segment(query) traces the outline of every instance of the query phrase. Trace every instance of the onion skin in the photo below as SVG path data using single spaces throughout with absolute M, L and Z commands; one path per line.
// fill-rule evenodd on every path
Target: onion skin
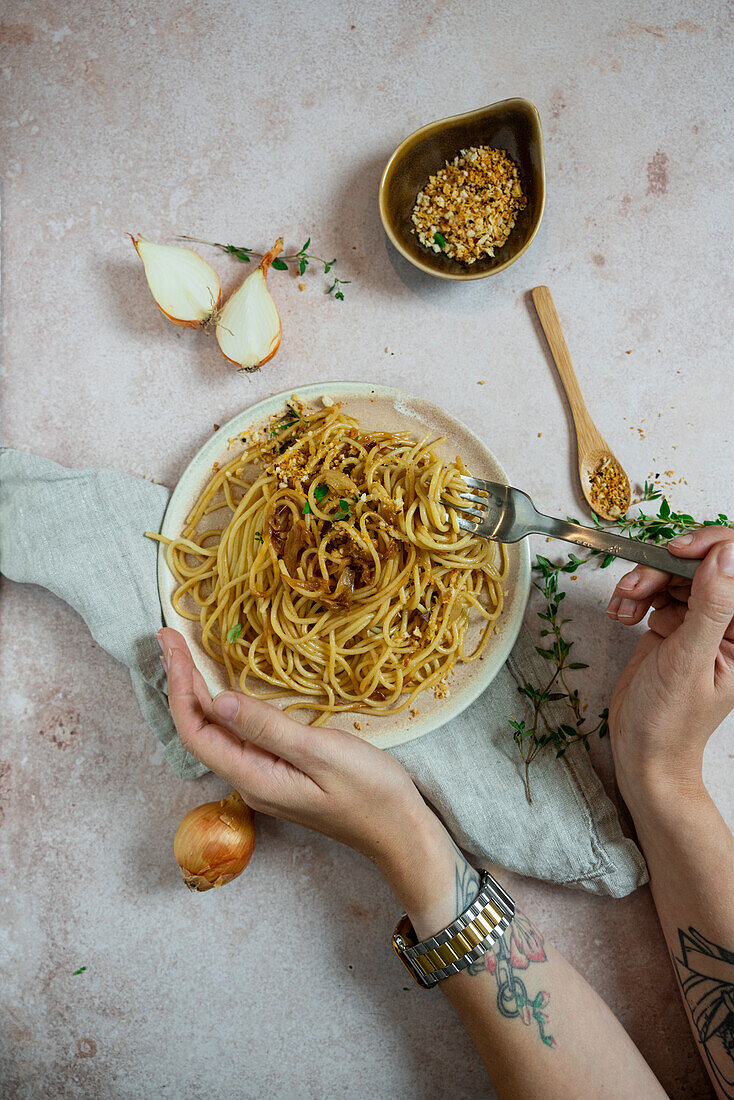
M 156 302 L 155 303 L 163 314 L 170 322 L 179 327 L 186 327 L 194 329 L 198 329 L 204 327 L 200 322 L 192 320 L 189 321 L 177 319 L 169 314 Z
M 255 848 L 255 837 L 253 813 L 236 790 L 220 801 L 208 802 L 193 809 L 181 821 L 174 839 L 174 856 L 181 870 L 184 883 L 190 890 L 200 892 L 220 888 L 239 876 L 248 864 Z

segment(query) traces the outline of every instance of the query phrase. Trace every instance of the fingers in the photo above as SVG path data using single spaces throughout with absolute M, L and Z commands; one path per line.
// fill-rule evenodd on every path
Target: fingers
M 166 628 L 159 633 L 159 640 L 168 660 L 169 706 L 181 738 L 193 736 L 195 746 L 190 751 L 215 771 L 221 770 L 199 753 L 209 751 L 214 745 L 222 745 L 223 752 L 227 743 L 216 737 L 206 726 L 227 731 L 239 742 L 246 742 L 260 748 L 275 757 L 281 757 L 309 774 L 322 755 L 318 748 L 328 739 L 328 732 L 304 726 L 265 701 L 254 699 L 234 691 L 223 692 L 212 701 L 200 673 L 196 668 L 185 640 L 180 633 L 170 628 Z
M 681 638 L 690 648 L 691 656 L 699 653 L 708 660 L 714 659 L 724 637 L 730 633 L 730 625 L 734 616 L 734 538 L 717 538 L 696 572 L 693 579 L 686 617 L 681 627 Z
M 639 565 L 620 579 L 606 609 L 609 617 L 629 625 L 633 625 L 642 621 L 654 598 L 661 592 L 665 590 L 670 580 L 670 574 L 658 571 L 643 565 Z
M 713 547 L 722 542 L 734 541 L 734 529 L 724 526 L 713 525 L 700 528 L 671 540 L 667 545 L 668 549 L 678 556 L 688 558 L 703 558 Z
M 238 772 L 241 761 L 241 741 L 228 731 L 214 724 L 210 723 L 195 689 L 194 677 L 195 669 L 190 653 L 184 643 L 184 647 L 175 646 L 166 653 L 169 707 L 183 746 L 208 767 L 231 780 Z
M 674 601 L 670 601 L 659 609 L 654 610 L 649 616 L 648 625 L 651 631 L 663 638 L 667 637 L 684 622 L 687 611 L 686 605 Z
M 170 628 L 160 632 L 158 637 L 164 654 L 164 666 L 167 672 L 169 705 L 182 745 L 213 771 L 247 794 L 249 803 L 255 808 L 273 798 L 272 766 L 276 758 L 255 745 L 247 744 L 230 731 L 211 721 L 211 698 L 202 676 L 195 666 L 186 642 L 182 635 Z
M 215 697 L 211 705 L 211 715 L 217 722 L 243 740 L 253 743 L 277 757 L 283 758 L 309 774 L 318 763 L 320 756 L 319 747 L 324 731 L 312 729 L 294 720 L 278 708 L 262 700 L 255 699 L 234 691 L 226 691 Z
M 687 602 L 690 589 L 690 581 L 643 565 L 639 565 L 620 579 L 606 609 L 608 616 L 627 625 L 634 625 L 642 621 L 650 607 L 656 607 L 655 600 L 658 594 L 666 590 L 677 600 Z M 734 530 L 725 526 L 713 525 L 698 529 L 671 541 L 668 545 L 669 549 L 678 556 L 689 558 L 702 558 L 719 543 L 734 541 Z

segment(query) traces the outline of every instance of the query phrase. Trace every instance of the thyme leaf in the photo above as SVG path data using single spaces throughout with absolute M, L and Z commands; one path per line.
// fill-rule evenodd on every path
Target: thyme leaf
M 290 270 L 291 265 L 296 273 L 302 276 L 311 262 L 322 265 L 324 274 L 328 275 L 337 263 L 337 259 L 327 260 L 308 251 L 311 244 L 310 236 L 298 252 L 278 256 L 272 262 L 272 268 L 281 271 Z M 232 256 L 240 262 L 248 263 L 253 259 L 262 259 L 264 254 L 258 252 L 251 248 L 206 240 L 187 235 L 180 235 L 179 239 L 205 244 L 218 249 Z M 337 279 L 328 289 L 326 293 L 330 295 L 336 290 L 333 296 L 336 300 L 344 300 L 344 295 L 340 288 L 352 281 Z
M 527 800 L 531 803 L 530 766 L 539 754 L 549 748 L 554 750 L 556 757 L 563 757 L 570 746 L 580 743 L 589 751 L 589 740 L 595 733 L 604 738 L 608 732 L 608 707 L 598 714 L 596 724 L 590 727 L 583 715 L 579 690 L 568 682 L 566 674 L 589 667 L 584 661 L 569 660 L 569 654 L 574 644 L 564 637 L 563 628 L 571 619 L 561 617 L 560 606 L 567 594 L 559 585 L 564 573 L 573 574 L 596 558 L 600 568 L 606 568 L 615 558 L 592 550 L 586 557 L 568 553 L 565 561 L 556 563 L 541 555 L 537 555 L 533 567 L 538 579 L 532 583 L 542 597 L 543 607 L 537 614 L 543 625 L 539 636 L 549 640 L 535 649 L 549 667 L 540 685 L 528 681 L 517 690 L 532 704 L 531 720 L 509 719 L 514 739 L 525 766 L 523 778 Z M 627 536 L 640 541 L 666 542 L 692 528 L 714 525 L 734 526 L 734 522 L 721 512 L 715 520 L 697 521 L 688 514 L 674 511 L 660 489 L 647 480 L 637 504 L 661 499 L 657 515 L 640 511 L 624 514 L 610 530 L 618 530 Z M 547 709 L 548 704 L 565 701 L 571 721 L 554 724 Z M 604 527 L 592 511 L 591 518 L 596 527 Z
M 346 285 L 352 281 L 350 280 L 342 280 L 334 276 L 334 280 L 327 290 L 327 295 L 331 295 L 333 291 L 336 291 L 333 297 L 337 300 L 344 300 L 344 295 L 340 288 L 344 285 Z

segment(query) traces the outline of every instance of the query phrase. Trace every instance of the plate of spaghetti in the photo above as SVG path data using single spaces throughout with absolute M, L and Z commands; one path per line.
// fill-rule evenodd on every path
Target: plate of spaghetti
M 384 749 L 426 734 L 461 712 L 489 685 L 515 644 L 531 584 L 528 544 L 502 546 L 461 531 L 440 498 L 461 491 L 464 473 L 506 482 L 504 471 L 484 443 L 443 409 L 394 389 L 361 383 L 323 383 L 271 397 L 235 417 L 212 436 L 187 467 L 168 504 L 159 539 L 158 582 L 165 623 L 183 632 L 212 694 L 230 687 L 270 700 L 312 725 L 347 726 Z

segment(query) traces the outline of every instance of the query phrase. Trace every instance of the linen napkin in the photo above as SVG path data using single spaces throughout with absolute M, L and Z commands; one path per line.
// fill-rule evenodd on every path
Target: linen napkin
M 524 627 L 507 663 L 484 694 L 459 716 L 431 734 L 389 750 L 401 761 L 428 802 L 437 810 L 459 845 L 477 861 L 495 863 L 528 876 L 584 888 L 599 895 L 624 896 L 647 880 L 646 864 L 634 843 L 623 836 L 619 820 L 584 750 L 579 746 L 557 760 L 551 751 L 540 755 L 533 764 L 533 805 L 526 802 L 521 774 L 522 763 L 509 731 L 508 718 L 521 714 L 524 703 L 517 684 L 543 676 L 532 638 Z M 97 643 L 129 668 L 133 686 L 145 720 L 161 743 L 170 766 L 179 777 L 196 778 L 207 770 L 180 745 L 168 709 L 155 634 L 163 623 L 157 588 L 157 546 L 142 533 L 160 528 L 170 492 L 165 487 L 118 472 L 68 469 L 40 457 L 5 448 L 0 451 L 0 570 L 11 580 L 42 585 L 68 603 L 83 617 Z

